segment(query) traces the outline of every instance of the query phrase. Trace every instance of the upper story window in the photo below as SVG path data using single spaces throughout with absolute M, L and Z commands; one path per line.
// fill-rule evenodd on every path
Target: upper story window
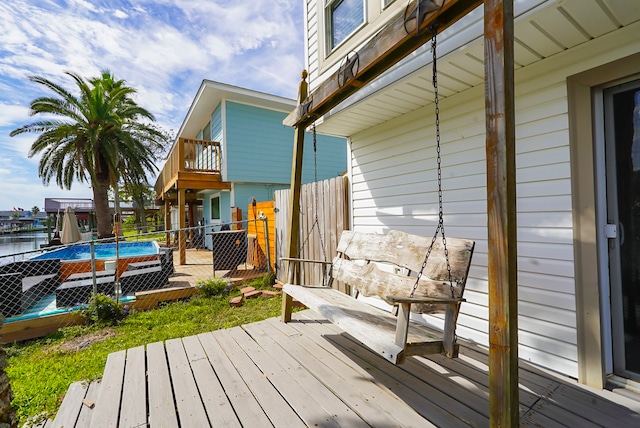
M 211 121 L 209 121 L 205 126 L 203 130 L 203 134 L 202 139 L 206 141 L 210 141 L 211 139 Z
M 325 4 L 328 22 L 329 42 L 329 50 L 332 50 L 342 42 L 364 23 L 364 0 L 327 0 Z

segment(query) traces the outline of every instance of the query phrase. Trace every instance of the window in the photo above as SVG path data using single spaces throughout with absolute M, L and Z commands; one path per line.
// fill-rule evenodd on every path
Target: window
M 211 139 L 211 121 L 209 121 L 205 126 L 203 130 L 203 134 L 202 139 L 206 141 L 210 141 Z
M 383 9 L 385 8 L 393 2 L 396 0 L 383 0 Z
M 326 3 L 329 37 L 329 49 L 332 50 L 356 30 L 360 26 L 364 23 L 364 0 L 328 0 Z
M 214 220 L 219 220 L 221 219 L 220 212 L 220 197 L 212 197 L 211 200 L 211 219 Z

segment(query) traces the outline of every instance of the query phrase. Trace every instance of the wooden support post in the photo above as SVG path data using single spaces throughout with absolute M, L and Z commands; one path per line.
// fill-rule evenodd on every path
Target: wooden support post
M 445 312 L 445 319 L 443 335 L 443 354 L 450 358 L 456 358 L 458 355 L 458 346 L 456 343 L 455 328 L 460 307 L 460 303 L 452 303 L 447 305 Z
M 489 340 L 490 426 L 495 427 L 518 427 L 519 421 L 518 358 L 517 288 L 517 256 L 515 156 L 514 72 L 513 51 L 513 0 L 484 0 L 485 65 L 486 137 L 488 235 L 489 307 Z
M 402 302 L 397 306 L 398 310 L 397 319 L 395 339 L 395 344 L 403 349 L 406 347 L 410 318 L 410 313 L 411 303 Z
M 187 205 L 188 205 L 188 213 L 189 227 L 190 229 L 188 234 L 189 240 L 192 246 L 193 246 L 194 238 L 194 230 L 193 228 L 195 225 L 194 205 L 193 201 L 189 201 Z
M 178 201 L 179 223 L 178 243 L 179 255 L 179 265 L 186 265 L 186 238 L 184 230 L 186 226 L 185 210 L 186 194 L 186 189 L 178 189 Z
M 299 246 L 299 225 L 300 199 L 302 179 L 302 166 L 304 143 L 304 137 L 305 129 L 301 126 L 295 127 L 292 169 L 291 180 L 289 218 L 289 236 L 287 256 L 291 258 L 298 258 Z M 281 320 L 286 323 L 291 320 L 292 298 L 285 293 L 283 296 Z M 297 263 L 289 264 L 289 269 L 295 269 L 289 276 L 288 281 L 298 284 L 299 275 Z
M 165 194 L 165 202 L 164 200 L 165 206 L 164 205 L 165 210 L 165 214 L 164 212 L 165 218 L 165 243 L 168 248 L 171 244 L 171 232 L 170 234 L 171 226 L 170 203 L 171 202 L 167 199 Z

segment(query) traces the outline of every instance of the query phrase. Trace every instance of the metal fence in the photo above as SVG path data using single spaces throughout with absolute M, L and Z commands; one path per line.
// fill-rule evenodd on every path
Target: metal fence
M 260 276 L 271 269 L 269 233 L 265 233 L 270 227 L 265 217 L 221 225 L 203 226 L 144 234 L 140 233 L 106 240 L 93 240 L 0 257 L 0 311 L 6 319 L 0 334 L 0 341 L 7 342 L 41 336 L 62 326 L 84 322 L 81 314 L 96 293 L 107 295 L 129 308 L 152 309 L 160 302 L 187 298 L 197 293 L 199 281 L 215 278 L 222 278 L 234 283 Z

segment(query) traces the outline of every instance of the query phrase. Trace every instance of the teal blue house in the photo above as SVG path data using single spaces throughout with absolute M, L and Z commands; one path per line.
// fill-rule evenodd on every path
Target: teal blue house
M 204 79 L 180 129 L 170 154 L 155 184 L 157 204 L 164 205 L 166 219 L 172 229 L 201 225 L 209 226 L 206 230 L 218 230 L 221 225 L 237 220 L 233 214 L 242 211 L 242 219 L 247 219 L 247 208 L 254 198 L 257 202 L 274 200 L 274 191 L 290 187 L 293 140 L 293 128 L 282 125 L 283 119 L 297 106 L 294 100 L 211 81 Z M 305 139 L 303 178 L 305 183 L 314 181 L 314 171 L 319 181 L 345 173 L 347 166 L 347 147 L 345 138 L 317 134 L 316 168 L 314 169 L 313 135 L 309 133 Z M 184 207 L 182 216 L 180 206 Z

